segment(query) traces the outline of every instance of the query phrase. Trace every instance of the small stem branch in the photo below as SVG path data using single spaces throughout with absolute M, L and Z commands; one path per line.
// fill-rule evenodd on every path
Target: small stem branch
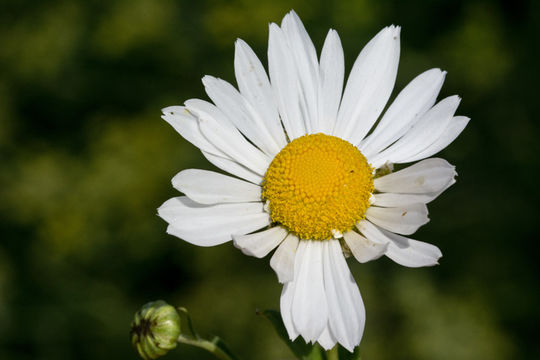
M 221 360 L 234 360 L 226 353 L 214 343 L 210 341 L 202 339 L 191 339 L 180 335 L 177 342 L 184 344 L 195 346 L 201 348 L 210 352 L 217 358 Z
M 330 350 L 326 351 L 326 360 L 339 360 L 339 356 L 338 347 L 337 345 Z

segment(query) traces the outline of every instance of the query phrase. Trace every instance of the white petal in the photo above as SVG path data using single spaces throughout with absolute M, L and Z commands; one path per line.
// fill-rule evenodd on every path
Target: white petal
M 203 205 L 196 203 L 186 197 L 178 197 L 167 200 L 158 210 L 158 214 L 170 224 L 167 230 L 168 233 L 183 239 L 188 242 L 200 246 L 211 246 L 223 243 L 232 239 L 232 235 L 240 235 L 252 232 L 270 224 L 271 220 L 268 214 L 263 211 L 263 204 L 258 203 Z
M 455 167 L 448 163 L 446 160 L 438 158 L 429 158 L 399 171 L 374 179 L 374 185 L 375 189 L 382 192 L 405 193 L 412 193 L 416 194 L 429 193 L 436 193 L 448 186 L 449 183 L 452 182 L 456 174 Z
M 377 194 L 374 197 L 375 201 L 373 203 L 374 206 L 383 207 L 398 207 L 405 206 L 409 204 L 418 203 L 426 204 L 430 202 L 436 198 L 440 193 L 409 194 L 387 193 L 383 193 L 381 194 Z
M 202 80 L 208 95 L 217 106 L 235 126 L 241 132 L 254 144 L 268 155 L 273 156 L 279 152 L 281 148 L 274 140 L 272 136 L 266 127 L 264 121 L 241 94 L 230 84 L 223 80 L 206 75 Z
M 455 183 L 455 179 L 451 179 L 446 186 L 441 189 L 440 191 L 436 192 L 417 194 L 382 193 L 374 195 L 374 200 L 373 205 L 381 207 L 399 207 L 414 203 L 421 203 L 426 204 L 432 201 L 437 197 L 449 187 Z
M 395 262 L 403 266 L 412 267 L 421 267 L 438 265 L 438 260 L 442 255 L 438 247 L 431 244 L 402 237 L 399 238 L 402 240 L 395 240 L 390 243 L 386 255 Z M 398 234 L 392 234 L 397 238 Z
M 322 50 L 320 62 L 319 77 L 320 86 L 319 91 L 319 126 L 318 131 L 327 134 L 332 134 L 335 124 L 343 90 L 344 74 L 344 56 L 342 47 L 338 33 L 334 30 L 330 30 L 327 36 Z
M 201 218 L 205 217 L 210 218 L 215 217 L 230 216 L 234 217 L 255 214 L 263 213 L 263 203 L 238 203 L 222 204 L 208 205 L 200 204 L 185 196 L 171 198 L 162 204 L 158 211 L 159 216 L 170 223 L 183 220 L 189 217 L 197 218 Z
M 367 238 L 374 242 L 387 244 L 390 240 L 382 233 L 380 229 L 369 221 L 365 220 L 362 220 L 356 224 L 357 229 Z
M 371 206 L 366 212 L 366 218 L 373 223 L 390 231 L 405 235 L 409 235 L 413 233 L 421 226 L 429 222 L 428 211 L 425 204 L 415 203 L 417 204 L 409 204 L 405 206 L 394 208 L 384 208 Z
M 194 245 L 206 247 L 218 245 L 232 240 L 232 234 L 243 234 L 255 231 L 270 224 L 268 217 L 263 213 L 259 214 L 254 214 L 241 217 L 234 217 L 220 218 L 204 228 L 203 227 L 207 221 L 198 221 L 194 224 L 189 224 L 184 221 L 171 223 L 167 228 L 167 233 L 182 239 Z
M 376 168 L 381 165 L 387 162 L 394 163 L 400 163 L 404 160 L 421 152 L 433 144 L 436 140 L 440 138 L 449 124 L 460 102 L 459 96 L 451 96 L 442 100 L 424 114 L 418 122 L 408 130 L 406 134 L 388 148 L 380 153 L 370 160 L 371 165 Z
M 288 282 L 283 285 L 283 287 L 280 299 L 280 310 L 282 318 L 284 324 L 290 339 L 295 340 L 299 334 L 294 324 L 292 317 L 292 306 L 293 298 L 295 290 L 295 281 L 291 282 Z
M 257 202 L 261 201 L 261 187 L 238 179 L 211 171 L 195 169 L 188 169 L 180 172 L 171 180 L 174 187 L 185 194 L 190 198 L 195 201 L 202 204 L 210 204 L 234 202 Z
M 184 106 L 172 106 L 162 109 L 163 114 L 162 118 L 166 121 L 183 137 L 188 141 L 203 151 L 211 153 L 215 155 L 227 157 L 226 155 L 207 140 L 202 133 L 199 127 L 198 121 Z
M 271 160 L 259 150 L 248 142 L 228 120 L 222 112 L 215 106 L 207 102 L 197 99 L 193 99 L 185 102 L 186 106 L 190 112 L 194 113 L 199 120 L 199 125 L 202 132 L 207 139 L 228 156 L 253 171 L 260 175 L 264 175 Z
M 328 302 L 328 317 L 331 333 L 341 345 L 351 352 L 353 352 L 355 346 L 359 344 L 363 333 L 365 321 L 365 311 L 362 299 L 358 288 L 344 258 L 339 241 L 335 240 L 324 241 L 325 248 L 323 253 L 324 261 L 324 277 L 325 289 Z
M 327 326 L 323 331 L 321 335 L 317 341 L 325 350 L 329 350 L 333 348 L 337 342 L 337 341 L 331 332 L 328 325 Z
M 219 156 L 214 155 L 203 151 L 202 153 L 208 161 L 220 169 L 225 171 L 231 174 L 258 185 L 262 183 L 262 176 L 255 173 L 251 170 L 233 160 Z
M 462 132 L 468 123 L 470 118 L 463 116 L 457 116 L 452 119 L 443 133 L 436 141 L 427 148 L 418 154 L 408 158 L 402 160 L 402 162 L 411 162 L 426 158 L 435 154 L 445 148 L 456 139 L 458 135 Z
M 247 235 L 233 235 L 234 246 L 241 249 L 244 254 L 260 258 L 265 256 L 280 244 L 287 235 L 287 231 L 283 228 L 279 226 L 272 227 L 274 228 Z
M 290 233 L 280 245 L 270 260 L 270 264 L 272 268 L 276 273 L 279 283 L 285 283 L 290 282 L 294 280 L 294 273 L 295 257 L 299 242 L 299 240 L 294 234 Z
M 315 341 L 319 338 L 327 324 L 328 318 L 328 309 L 323 276 L 323 241 L 301 240 L 298 248 L 295 261 L 295 289 L 292 306 L 292 316 L 295 327 L 306 342 Z
M 382 243 L 374 241 L 366 238 L 359 234 L 354 231 L 349 231 L 344 234 L 344 239 L 356 260 L 363 263 L 380 258 L 385 252 L 387 247 L 387 243 Z
M 357 224 L 358 229 L 367 237 L 371 239 L 377 239 L 377 241 L 389 241 L 386 255 L 398 264 L 409 267 L 413 267 L 432 266 L 438 264 L 438 260 L 442 255 L 439 249 L 433 245 L 404 237 L 385 230 L 374 225 L 369 222 L 364 220 Z
M 318 132 L 318 82 L 319 69 L 315 47 L 314 46 L 298 15 L 293 10 L 284 17 L 281 27 L 295 61 L 299 82 L 300 107 L 305 115 L 304 119 L 307 133 L 314 133 Z
M 306 132 L 303 115 L 300 110 L 299 100 L 298 77 L 297 71 L 291 51 L 287 43 L 285 36 L 282 31 L 277 25 L 272 23 L 269 28 L 268 58 L 270 79 L 278 105 L 280 115 L 285 129 L 290 140 L 303 136 Z
M 371 135 L 362 142 L 359 147 L 363 154 L 369 158 L 381 151 L 404 134 L 411 128 L 425 112 L 432 107 L 443 84 L 446 72 L 443 72 L 439 69 L 431 69 L 419 75 L 408 84 L 399 94 L 390 106 L 377 126 Z
M 345 139 L 355 145 L 362 140 L 374 124 L 381 113 L 390 96 L 396 79 L 400 48 L 399 27 L 390 26 L 379 32 L 363 49 L 354 64 L 345 89 L 334 132 L 335 136 Z
M 275 143 L 281 148 L 286 146 L 287 142 L 280 120 L 277 105 L 274 99 L 274 95 L 268 77 L 262 64 L 251 48 L 243 40 L 238 39 L 235 44 L 235 58 L 234 62 L 236 79 L 241 93 L 250 103 L 267 128 Z

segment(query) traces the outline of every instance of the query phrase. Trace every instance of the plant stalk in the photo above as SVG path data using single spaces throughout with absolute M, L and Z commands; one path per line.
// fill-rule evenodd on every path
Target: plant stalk
M 218 346 L 213 342 L 207 340 L 201 339 L 194 339 L 190 338 L 180 335 L 178 339 L 178 343 L 185 344 L 195 346 L 206 350 L 211 353 L 217 358 L 221 360 L 234 360 L 226 353 Z
M 331 349 L 327 351 L 326 352 L 326 360 L 339 360 L 339 347 L 336 345 Z

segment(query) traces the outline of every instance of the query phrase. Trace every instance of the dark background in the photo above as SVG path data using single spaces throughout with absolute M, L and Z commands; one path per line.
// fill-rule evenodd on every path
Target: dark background
M 402 54 L 395 93 L 419 73 L 434 66 L 449 71 L 440 98 L 457 93 L 464 99 L 457 113 L 473 118 L 461 136 L 439 155 L 457 166 L 458 182 L 430 206 L 431 221 L 414 238 L 436 244 L 445 254 L 436 268 L 408 269 L 384 259 L 363 265 L 349 261 L 365 301 L 368 322 L 361 346 L 363 359 L 473 360 L 528 359 L 540 358 L 537 332 L 540 306 L 537 225 L 539 218 L 539 128 L 538 109 L 540 10 L 539 1 L 380 1 L 374 0 L 322 1 L 247 0 L 221 1 L 124 0 L 108 1 L 0 1 L 0 359 L 137 359 L 127 335 L 133 314 L 144 302 L 159 299 L 188 307 L 201 334 L 220 334 L 243 359 L 283 359 L 292 357 L 265 320 L 255 315 L 255 308 L 278 308 L 280 287 L 266 260 L 248 258 L 230 244 L 201 249 L 165 234 L 166 224 L 155 215 L 157 206 L 176 194 L 169 181 L 180 170 L 193 167 L 211 168 L 198 151 L 160 119 L 160 109 L 195 97 L 206 98 L 199 78 L 208 73 L 233 82 L 233 45 L 237 36 L 246 40 L 266 63 L 267 23 L 278 22 L 292 7 L 300 14 L 319 52 L 329 27 L 337 29 L 342 38 L 348 71 L 361 48 L 380 28 L 393 23 L 402 26 Z M 167 356 L 171 359 L 211 359 L 203 351 L 182 346 Z

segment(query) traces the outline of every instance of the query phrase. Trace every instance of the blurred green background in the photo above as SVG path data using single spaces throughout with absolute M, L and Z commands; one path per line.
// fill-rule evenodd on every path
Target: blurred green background
M 304 21 L 319 51 L 329 27 L 339 30 L 349 69 L 364 44 L 381 28 L 392 23 L 402 25 L 402 52 L 396 90 L 427 68 L 438 67 L 449 71 L 440 98 L 457 93 L 464 98 L 457 113 L 473 118 L 462 135 L 440 155 L 458 167 L 458 182 L 429 207 L 432 221 L 414 237 L 438 245 L 444 255 L 438 268 L 406 269 L 386 259 L 362 265 L 349 261 L 365 301 L 368 322 L 361 346 L 363 359 L 473 360 L 540 359 L 537 331 L 540 304 L 537 226 L 539 215 L 539 128 L 538 109 L 540 10 L 539 1 L 388 1 L 366 0 L 329 1 L 241 0 L 228 1 L 118 0 L 113 1 L 1 0 L 0 13 L 0 359 L 137 359 L 127 335 L 133 314 L 147 301 L 160 299 L 189 308 L 201 334 L 220 334 L 243 359 L 286 359 L 292 357 L 265 319 L 255 316 L 255 309 L 278 308 L 280 287 L 266 260 L 247 257 L 230 244 L 209 248 L 198 248 L 165 234 L 166 224 L 156 216 L 156 207 L 176 194 L 169 181 L 180 170 L 193 167 L 211 168 L 199 152 L 160 118 L 160 109 L 194 97 L 206 98 L 199 78 L 208 73 L 233 82 L 233 45 L 237 36 L 246 40 L 266 63 L 267 27 L 293 7 Z M 168 355 L 168 359 L 211 359 L 206 353 L 182 346 Z

